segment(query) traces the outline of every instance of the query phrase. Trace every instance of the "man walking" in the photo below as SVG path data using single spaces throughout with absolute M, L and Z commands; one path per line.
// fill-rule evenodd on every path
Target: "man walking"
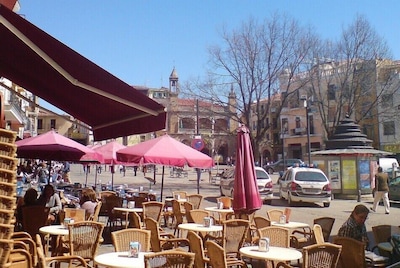
M 378 167 L 378 172 L 375 176 L 375 189 L 374 187 L 375 192 L 373 206 L 371 209 L 372 211 L 376 212 L 377 206 L 379 203 L 381 199 L 383 199 L 385 210 L 385 214 L 389 214 L 389 210 L 390 206 L 388 195 L 389 187 L 389 179 L 388 174 L 383 172 L 382 167 Z

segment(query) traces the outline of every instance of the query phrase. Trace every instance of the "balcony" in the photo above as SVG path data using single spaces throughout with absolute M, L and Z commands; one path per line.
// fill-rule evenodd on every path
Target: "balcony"
M 303 135 L 306 131 L 306 129 L 304 128 L 293 128 L 295 129 L 291 129 L 291 135 Z

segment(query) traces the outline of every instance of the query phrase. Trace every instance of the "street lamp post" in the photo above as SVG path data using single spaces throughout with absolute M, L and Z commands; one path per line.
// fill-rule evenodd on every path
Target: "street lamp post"
M 309 115 L 309 106 L 307 97 L 301 99 L 304 101 L 304 105 L 306 112 L 306 121 L 307 139 L 307 146 L 308 160 L 308 164 L 311 165 L 311 151 L 310 136 L 310 132 Z

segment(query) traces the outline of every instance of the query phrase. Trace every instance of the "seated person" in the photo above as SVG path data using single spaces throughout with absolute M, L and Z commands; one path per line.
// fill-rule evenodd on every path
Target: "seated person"
M 52 185 L 48 184 L 46 185 L 45 185 L 44 189 L 41 195 L 38 200 L 38 203 L 45 206 L 50 208 L 49 215 L 49 222 L 50 224 L 54 223 L 58 221 L 58 215 L 59 213 L 62 209 L 62 204 L 59 195 L 55 191 Z
M 85 210 L 86 219 L 87 219 L 94 214 L 95 209 L 97 205 L 96 193 L 93 189 L 89 188 L 85 188 L 82 192 L 82 194 L 80 200 L 80 208 Z
M 22 208 L 28 206 L 34 206 L 38 204 L 38 193 L 34 188 L 30 188 L 26 190 L 24 197 L 19 199 L 17 206 L 17 213 L 16 217 L 18 222 L 22 222 Z
M 369 241 L 366 229 L 365 222 L 368 217 L 369 212 L 370 212 L 368 208 L 364 205 L 358 204 L 360 205 L 356 205 L 351 214 L 347 220 L 340 228 L 338 232 L 338 236 L 344 237 L 348 237 L 365 243 L 367 250 L 369 247 Z

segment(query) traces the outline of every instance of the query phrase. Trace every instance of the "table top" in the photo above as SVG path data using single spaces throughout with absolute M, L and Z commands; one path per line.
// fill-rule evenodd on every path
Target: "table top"
M 44 226 L 39 229 L 40 232 L 45 234 L 56 235 L 68 235 L 69 233 L 69 232 L 68 228 L 63 225 L 47 225 L 49 226 Z
M 241 254 L 242 255 L 251 258 L 264 260 L 281 261 L 292 261 L 297 260 L 302 258 L 302 253 L 296 249 L 292 248 L 277 247 L 271 246 L 269 247 L 269 251 L 267 252 L 263 252 L 258 250 L 258 246 L 250 246 L 246 247 L 243 247 L 239 250 Z
M 114 207 L 114 210 L 125 212 L 143 212 L 143 208 L 132 208 L 118 207 Z
M 212 225 L 209 227 L 204 226 L 203 224 L 193 223 L 182 223 L 184 224 L 179 224 L 178 227 L 180 229 L 189 230 L 197 232 L 217 232 L 222 231 L 223 227 L 220 225 Z
M 206 207 L 205 210 L 213 212 L 222 213 L 228 213 L 233 212 L 235 211 L 231 208 L 225 209 L 220 209 L 216 207 Z
M 102 254 L 95 256 L 94 261 L 96 265 L 104 266 L 114 268 L 144 268 L 144 258 L 145 252 L 139 252 L 139 254 L 138 258 L 128 257 L 128 252 L 112 252 L 108 253 Z
M 177 200 L 178 202 L 182 202 L 182 203 L 187 201 L 187 199 L 183 198 L 178 199 L 172 198 L 166 198 L 163 200 L 168 201 Z
M 273 226 L 276 226 L 283 227 L 291 229 L 304 228 L 310 227 L 309 224 L 300 222 L 290 221 L 287 223 L 282 224 L 278 222 L 271 222 L 272 227 Z

